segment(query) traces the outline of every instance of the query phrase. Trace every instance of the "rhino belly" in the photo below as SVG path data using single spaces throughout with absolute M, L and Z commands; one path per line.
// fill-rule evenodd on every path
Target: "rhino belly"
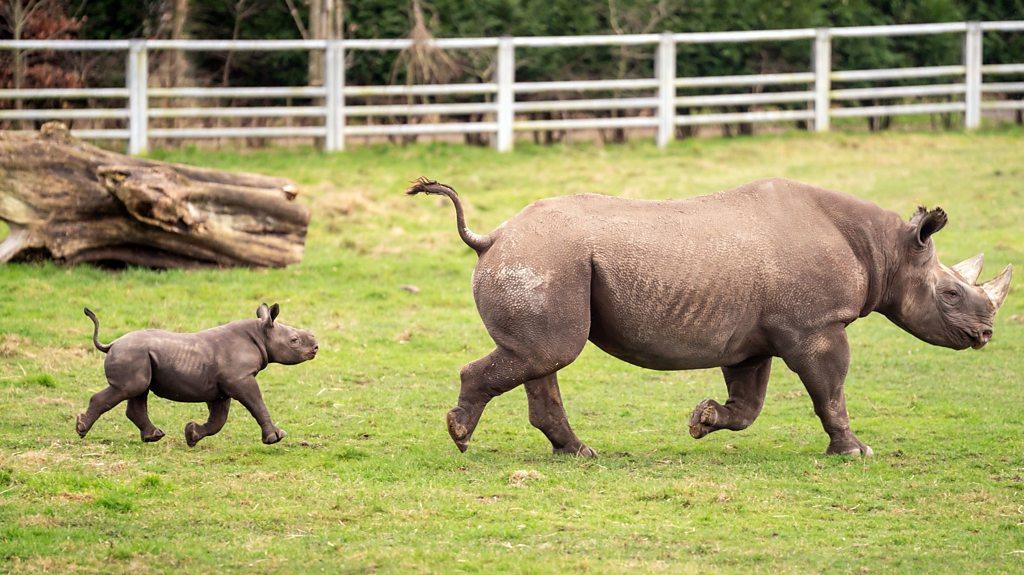
M 186 402 L 203 402 L 215 400 L 218 395 L 218 389 L 213 377 L 213 371 L 209 355 L 197 342 L 181 341 L 151 351 L 153 374 L 150 390 L 157 396 L 175 401 Z
M 729 289 L 716 289 L 713 279 L 695 283 L 678 274 L 640 277 L 631 268 L 618 273 L 614 269 L 595 270 L 591 292 L 591 323 L 590 340 L 607 353 L 632 364 L 651 369 L 668 370 L 695 369 L 734 365 L 748 358 L 766 353 L 768 347 L 757 325 L 757 309 L 742 286 L 733 286 Z

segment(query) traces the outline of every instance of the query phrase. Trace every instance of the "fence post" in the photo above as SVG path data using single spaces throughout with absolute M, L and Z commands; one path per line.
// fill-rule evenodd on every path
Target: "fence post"
M 129 47 L 129 51 L 126 64 L 126 82 L 129 94 L 129 139 L 128 152 L 132 155 L 144 154 L 148 148 L 148 97 L 147 93 L 148 77 L 148 61 L 145 40 L 131 40 Z
M 326 111 L 325 124 L 326 135 L 325 142 L 325 151 L 342 151 L 345 147 L 345 116 L 344 112 L 345 56 L 343 40 L 327 40 L 326 51 L 324 61 L 324 82 Z
M 512 150 L 514 143 L 514 133 L 513 129 L 514 115 L 514 103 L 515 57 L 513 39 L 509 37 L 503 37 L 499 39 L 497 53 L 496 79 L 497 87 L 496 102 L 497 108 L 496 117 L 497 121 L 496 148 L 499 152 L 507 152 Z
M 676 93 L 675 83 L 676 77 L 676 44 L 672 32 L 663 32 L 660 37 L 656 54 L 655 69 L 658 82 L 658 120 L 656 138 L 656 143 L 659 148 L 665 148 L 673 138 L 676 109 L 675 103 Z
M 830 123 L 831 61 L 831 45 L 830 30 L 826 28 L 818 28 L 816 32 L 813 51 L 814 81 L 814 128 L 816 132 L 828 132 Z
M 982 50 L 982 30 L 979 22 L 968 22 L 966 31 L 963 56 L 965 68 L 965 128 L 969 130 L 979 128 L 981 121 Z

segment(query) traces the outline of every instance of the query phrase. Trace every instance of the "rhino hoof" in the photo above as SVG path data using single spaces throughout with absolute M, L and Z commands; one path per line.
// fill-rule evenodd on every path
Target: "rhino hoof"
M 460 407 L 455 407 L 447 413 L 447 425 L 450 436 L 460 451 L 464 453 L 468 448 L 469 437 L 470 433 L 467 426 L 461 420 L 465 414 L 465 410 Z
M 202 438 L 197 429 L 199 425 L 191 421 L 186 424 L 184 432 L 185 437 L 188 447 L 194 447 Z
M 158 441 L 164 437 L 165 433 L 157 428 L 148 434 L 142 434 L 141 438 L 143 442 L 154 442 Z
M 274 444 L 282 440 L 286 436 L 286 432 L 279 428 L 275 428 L 272 432 L 264 434 L 262 439 L 263 443 L 269 445 Z
M 83 420 L 84 418 L 84 414 L 79 414 L 76 419 L 76 431 L 80 438 L 85 438 L 88 432 L 88 429 L 85 425 Z
M 826 451 L 826 455 L 833 455 L 853 457 L 864 457 L 866 458 L 873 457 L 873 451 L 871 447 L 865 444 L 859 442 L 851 446 L 850 444 L 830 445 Z
M 556 454 L 576 456 L 576 457 L 595 458 L 598 456 L 597 452 L 591 448 L 583 444 L 579 444 L 578 446 L 574 447 L 553 448 L 553 452 Z
M 711 399 L 705 399 L 697 405 L 691 415 L 689 422 L 689 431 L 691 436 L 697 440 L 717 429 L 718 413 L 716 407 L 718 403 Z

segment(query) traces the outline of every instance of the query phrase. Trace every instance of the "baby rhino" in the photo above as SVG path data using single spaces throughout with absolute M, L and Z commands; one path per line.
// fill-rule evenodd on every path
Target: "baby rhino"
M 129 333 L 106 346 L 98 341 L 99 324 L 95 314 L 87 308 L 83 311 L 94 323 L 93 344 L 107 355 L 104 367 L 109 386 L 92 397 L 88 409 L 77 417 L 76 431 L 83 438 L 98 418 L 124 400 L 128 400 L 126 415 L 140 430 L 143 442 L 159 441 L 165 434 L 148 419 L 147 398 L 150 391 L 159 397 L 182 402 L 207 402 L 210 417 L 204 424 L 188 423 L 185 428 L 186 443 L 191 447 L 203 438 L 218 433 L 226 422 L 231 399 L 237 399 L 252 415 L 262 428 L 262 443 L 273 444 L 284 438 L 286 432 L 274 426 L 254 376 L 270 363 L 294 365 L 314 358 L 319 348 L 313 333 L 276 322 L 280 307 L 263 304 L 258 307 L 256 320 L 241 320 L 196 333 L 184 334 L 158 330 L 142 330 Z

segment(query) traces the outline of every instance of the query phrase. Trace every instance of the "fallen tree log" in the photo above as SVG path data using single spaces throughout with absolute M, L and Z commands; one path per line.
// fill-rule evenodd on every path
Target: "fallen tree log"
M 218 171 L 131 157 L 97 148 L 73 138 L 62 123 L 46 123 L 38 133 L 0 132 L 0 219 L 9 224 L 9 235 L 0 245 L 0 263 L 47 258 L 63 263 L 90 262 L 137 265 L 158 268 L 225 266 L 283 266 L 301 261 L 310 214 L 307 208 L 295 202 L 296 188 L 288 179 Z

